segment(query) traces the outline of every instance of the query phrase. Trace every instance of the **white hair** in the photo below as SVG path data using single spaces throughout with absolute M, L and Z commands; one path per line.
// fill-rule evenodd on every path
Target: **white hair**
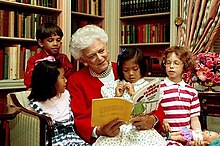
M 108 37 L 105 31 L 101 28 L 95 25 L 87 25 L 83 27 L 78 29 L 72 36 L 70 43 L 70 50 L 71 54 L 74 58 L 74 59 L 78 60 L 80 59 L 82 54 L 81 55 L 81 50 L 85 49 L 91 45 L 97 40 L 99 40 L 105 43 L 107 43 L 108 39 Z

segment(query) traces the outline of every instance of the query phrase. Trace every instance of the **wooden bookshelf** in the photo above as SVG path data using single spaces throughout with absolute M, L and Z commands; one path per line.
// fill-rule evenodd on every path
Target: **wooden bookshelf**
M 146 62 L 148 66 L 148 72 L 147 76 L 154 77 L 162 77 L 165 75 L 165 71 L 160 68 L 159 63 L 159 59 L 165 49 L 171 46 L 176 44 L 177 40 L 177 29 L 175 25 L 174 20 L 178 14 L 178 3 L 170 0 L 166 0 L 162 1 L 161 0 L 149 1 L 141 0 L 143 1 L 132 1 L 120 0 L 118 5 L 119 13 L 118 17 L 119 23 L 118 29 L 119 49 L 124 48 L 136 47 L 142 50 L 143 54 L 147 57 Z
M 68 34 L 70 27 L 70 23 L 65 23 L 67 22 L 63 20 L 69 16 L 70 16 L 70 9 L 68 1 L 58 0 L 49 1 L 47 0 L 38 0 L 28 1 L 31 3 L 26 3 L 16 2 L 16 0 L 0 0 L 0 50 L 5 51 L 5 47 L 9 46 L 18 45 L 21 47 L 29 48 L 35 46 L 37 46 L 37 42 L 35 38 L 35 34 L 38 22 L 37 23 L 39 17 L 39 24 L 43 21 L 49 21 L 56 22 L 60 26 L 64 33 L 63 41 L 62 45 L 61 52 L 66 53 L 68 49 L 69 43 L 67 38 L 70 38 L 70 33 Z M 0 93 L 2 92 L 1 90 L 6 90 L 10 91 L 10 89 L 18 89 L 24 90 L 25 88 L 22 77 L 18 77 L 14 79 L 4 78 L 0 78 Z M 11 11 L 15 15 L 21 15 L 22 21 L 13 17 L 15 20 L 12 21 L 11 16 L 9 19 L 9 14 Z M 9 34 L 9 27 L 12 23 L 13 22 L 11 29 L 13 29 L 12 34 Z M 25 19 L 29 16 L 33 16 L 32 21 Z M 6 18 L 7 28 L 4 21 Z M 1 71 L 3 70 L 0 62 Z M 21 35 L 17 32 L 21 31 Z M 26 25 L 30 22 L 30 25 Z M 71 55 L 67 54 L 69 57 Z M 20 30 L 22 27 L 22 31 Z
M 76 0 L 71 0 L 71 34 L 72 34 L 79 28 L 84 26 L 88 24 L 94 24 L 101 27 L 101 28 L 105 29 L 105 21 L 104 23 L 105 18 L 104 13 L 105 15 L 105 0 L 80 0 L 82 1 Z M 72 58 L 71 57 L 71 61 L 73 65 L 74 69 L 74 71 L 76 71 L 82 67 L 83 65 L 77 61 Z

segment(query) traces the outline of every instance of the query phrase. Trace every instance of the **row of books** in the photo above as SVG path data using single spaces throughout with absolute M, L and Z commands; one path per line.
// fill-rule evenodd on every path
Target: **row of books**
M 170 12 L 170 0 L 121 0 L 121 16 L 128 16 L 139 15 L 146 14 L 159 13 Z
M 6 0 L 4 1 L 17 2 L 27 4 L 35 5 L 40 6 L 49 7 L 53 8 L 57 8 L 57 0 Z
M 34 40 L 35 36 L 36 29 L 41 23 L 46 22 L 52 22 L 56 24 L 57 22 L 57 17 L 55 16 L 46 15 L 38 14 L 31 14 L 16 12 L 17 11 L 0 10 L 0 36 L 14 37 L 25 38 L 33 38 Z
M 87 13 L 88 14 L 97 15 L 101 16 L 101 0 L 72 0 L 71 3 L 71 10 L 75 12 Z
M 0 79 L 14 79 L 12 80 L 19 79 L 23 79 L 24 77 L 24 73 L 27 65 L 27 61 L 31 56 L 40 51 L 40 49 L 36 46 L 25 47 L 20 45 L 21 44 L 13 44 L 13 45 L 2 47 L 0 49 Z
M 152 43 L 165 42 L 169 42 L 170 34 L 170 28 L 169 24 L 153 23 L 149 24 L 144 24 L 132 25 L 128 25 L 122 24 L 121 27 L 121 43 L 123 44 L 142 43 Z

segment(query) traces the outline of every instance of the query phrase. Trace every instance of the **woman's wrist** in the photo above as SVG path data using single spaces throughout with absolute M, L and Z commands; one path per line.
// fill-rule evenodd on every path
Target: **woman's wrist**
M 153 127 L 155 127 L 159 121 L 157 117 L 158 116 L 153 115 L 155 119 L 155 123 L 154 123 Z

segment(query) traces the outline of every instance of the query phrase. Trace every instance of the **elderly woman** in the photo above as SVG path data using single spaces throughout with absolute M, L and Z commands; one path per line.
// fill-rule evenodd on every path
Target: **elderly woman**
M 116 65 L 117 64 L 109 61 L 109 52 L 107 46 L 108 37 L 105 31 L 99 27 L 94 25 L 89 25 L 79 28 L 72 36 L 70 44 L 70 50 L 73 57 L 83 63 L 85 67 L 74 73 L 70 76 L 67 83 L 67 87 L 72 97 L 71 103 L 71 107 L 75 117 L 74 116 L 76 130 L 81 137 L 85 140 L 91 144 L 95 142 L 96 138 L 100 136 L 104 136 L 113 137 L 119 134 L 120 130 L 119 126 L 120 127 L 123 123 L 117 119 L 114 120 L 103 126 L 99 127 L 91 127 L 91 113 L 92 99 L 98 98 L 102 98 L 101 93 L 101 87 L 106 83 L 118 79 L 117 74 Z M 155 126 L 157 122 L 160 127 L 161 121 L 163 121 L 164 113 L 160 106 L 157 111 L 152 115 L 146 115 L 138 117 L 132 119 L 133 123 L 133 126 L 138 126 L 139 130 L 144 130 L 149 129 Z

